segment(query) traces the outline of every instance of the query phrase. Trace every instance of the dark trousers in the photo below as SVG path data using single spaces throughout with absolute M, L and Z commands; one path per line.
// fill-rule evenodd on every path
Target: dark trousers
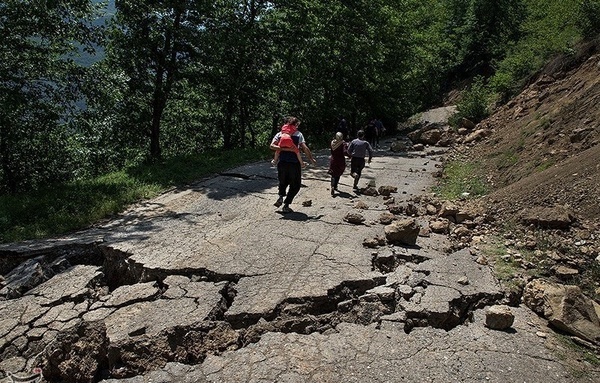
M 354 186 L 356 187 L 358 184 L 363 168 L 364 170 L 365 164 L 365 158 L 356 157 L 352 157 L 351 160 L 351 173 L 355 173 L 356 175 L 354 179 Z
M 288 205 L 291 204 L 294 198 L 299 191 L 301 186 L 301 167 L 300 163 L 294 162 L 286 162 L 280 161 L 277 165 L 278 171 L 279 189 L 278 196 L 286 196 L 284 203 Z M 285 192 L 289 185 L 289 191 Z
M 337 190 L 340 178 L 340 176 L 334 177 L 336 176 L 331 176 L 331 188 Z

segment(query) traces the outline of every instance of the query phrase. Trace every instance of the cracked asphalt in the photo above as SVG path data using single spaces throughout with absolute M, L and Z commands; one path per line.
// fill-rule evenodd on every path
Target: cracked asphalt
M 114 221 L 67 238 L 0 246 L 5 282 L 0 299 L 0 383 L 12 381 L 8 373 L 29 374 L 34 367 L 42 366 L 45 381 L 76 381 L 59 367 L 85 359 L 95 367 L 89 381 L 106 383 L 203 382 L 590 382 L 599 377 L 578 375 L 568 368 L 539 332 L 547 332 L 547 323 L 524 307 L 511 307 L 516 319 L 512 328 L 502 332 L 484 327 L 484 308 L 501 301 L 503 294 L 489 267 L 478 264 L 468 249 L 446 254 L 447 239 L 441 235 L 420 236 L 415 247 L 383 246 L 373 250 L 363 246 L 363 240 L 384 235 L 379 216 L 387 210 L 383 197 L 354 194 L 349 174 L 342 176 L 339 193 L 334 199 L 329 193 L 328 152 L 315 152 L 318 164 L 303 171 L 303 186 L 291 207 L 295 212 L 285 215 L 272 205 L 277 197 L 276 169 L 266 162 L 249 164 L 167 193 L 133 208 Z M 441 164 L 441 152 L 397 154 L 379 149 L 359 185 L 397 186 L 396 204 L 404 204 L 416 196 L 428 194 Z M 61 342 L 61 334 L 79 328 L 85 322 L 100 327 L 108 349 L 88 361 L 72 345 L 62 344 L 63 354 L 47 351 Z M 380 255 L 401 259 L 393 270 L 381 271 L 373 260 Z M 356 225 L 343 221 L 350 211 L 362 213 L 366 224 Z M 51 359 L 60 357 L 63 364 L 53 369 Z M 353 207 L 362 200 L 369 208 L 358 210 Z M 426 217 L 416 217 L 420 226 L 427 226 Z M 93 342 L 80 334 L 79 342 Z M 36 270 L 47 278 L 34 278 Z

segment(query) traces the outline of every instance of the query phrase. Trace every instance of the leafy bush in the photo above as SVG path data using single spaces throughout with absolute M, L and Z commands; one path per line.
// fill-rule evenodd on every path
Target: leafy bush
M 466 118 L 476 123 L 486 118 L 489 114 L 489 106 L 490 94 L 484 83 L 483 77 L 477 75 L 470 89 L 465 92 L 461 100 L 457 105 L 457 118 Z
M 581 28 L 583 35 L 588 38 L 593 37 L 600 33 L 600 0 L 584 0 L 580 2 L 579 10 L 577 20 L 577 24 L 579 28 Z

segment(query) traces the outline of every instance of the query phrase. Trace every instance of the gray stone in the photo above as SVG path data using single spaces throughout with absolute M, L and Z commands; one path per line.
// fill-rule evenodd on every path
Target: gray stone
M 509 328 L 513 325 L 514 321 L 514 314 L 511 312 L 510 307 L 503 305 L 495 305 L 488 308 L 486 312 L 485 321 L 485 326 L 491 329 L 500 330 L 505 330 Z
M 388 242 L 392 243 L 410 245 L 415 245 L 416 243 L 420 228 L 414 219 L 405 219 L 403 220 L 399 220 L 391 224 L 386 226 L 384 230 Z

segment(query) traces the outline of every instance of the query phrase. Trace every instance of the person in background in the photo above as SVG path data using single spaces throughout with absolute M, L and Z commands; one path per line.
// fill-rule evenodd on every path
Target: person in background
M 370 120 L 365 128 L 364 133 L 366 141 L 370 143 L 371 147 L 375 147 L 377 136 L 376 119 L 374 118 Z
M 331 141 L 330 148 L 331 153 L 328 172 L 331 176 L 331 195 L 334 196 L 336 190 L 338 192 L 338 186 L 340 178 L 344 171 L 346 167 L 346 162 L 347 144 L 344 140 L 344 134 L 341 132 L 337 132 L 334 139 Z
M 385 132 L 385 128 L 382 122 L 379 118 L 376 118 L 375 122 L 376 132 L 375 146 L 376 148 L 380 148 L 380 138 L 383 137 L 383 136 Z
M 365 132 L 361 130 L 357 134 L 357 138 L 351 142 L 348 148 L 348 155 L 351 159 L 351 175 L 354 179 L 353 189 L 357 190 L 362 171 L 365 166 L 365 158 L 368 153 L 368 163 L 371 163 L 373 153 L 373 149 L 369 142 L 364 140 Z
M 344 116 L 340 116 L 337 128 L 337 132 L 341 132 L 343 134 L 344 140 L 348 140 L 349 139 L 349 135 L 348 126 L 347 122 Z

